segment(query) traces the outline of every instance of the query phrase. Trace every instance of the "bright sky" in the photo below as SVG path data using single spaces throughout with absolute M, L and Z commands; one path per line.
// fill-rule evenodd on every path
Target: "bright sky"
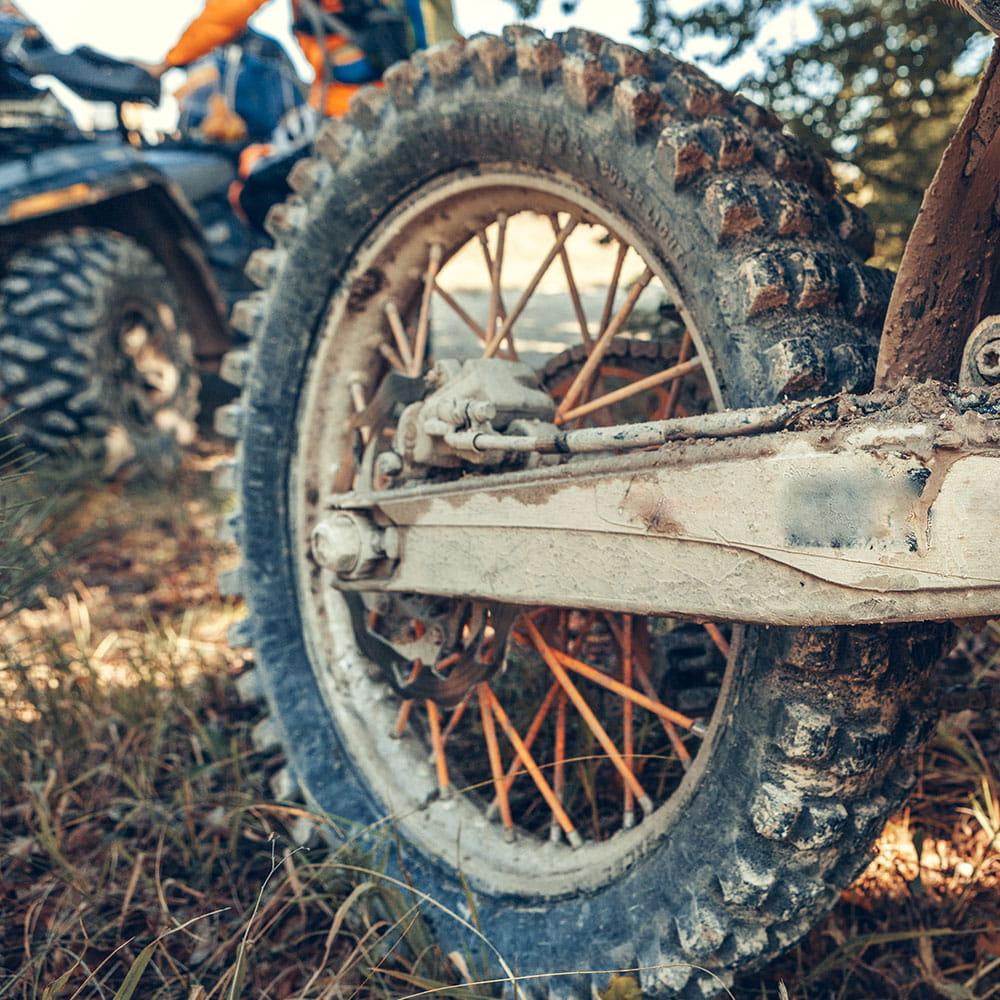
M 205 0 L 16 0 L 23 11 L 34 19 L 58 47 L 68 49 L 84 43 L 118 57 L 158 63 L 188 23 L 202 10 Z M 572 16 L 562 14 L 560 0 L 541 0 L 539 15 L 531 22 L 549 33 L 575 25 L 586 27 L 617 39 L 642 44 L 629 34 L 640 22 L 639 0 L 580 0 Z M 516 19 L 514 6 L 505 0 L 453 0 L 457 26 L 465 35 L 480 30 L 495 32 Z M 797 0 L 789 9 L 778 15 L 764 34 L 761 45 L 787 47 L 792 40 L 803 40 L 814 36 L 817 26 L 808 0 Z M 289 0 L 269 0 L 253 18 L 254 27 L 283 41 L 290 54 L 305 69 L 305 63 L 289 32 Z M 712 44 L 693 45 L 680 55 L 697 63 L 726 86 L 734 86 L 745 73 L 752 73 L 759 63 L 751 54 L 723 70 L 700 62 L 697 56 L 710 53 Z M 670 0 L 673 11 L 697 8 L 701 0 Z
M 17 0 L 21 9 L 38 23 L 55 44 L 66 49 L 85 43 L 122 58 L 158 61 L 204 5 L 202 0 L 161 0 L 157 2 L 130 0 Z M 638 0 L 581 0 L 575 14 L 570 19 L 561 14 L 559 0 L 542 0 L 539 17 L 532 22 L 547 31 L 560 30 L 572 24 L 579 24 L 626 41 L 630 30 L 639 23 Z M 467 34 L 480 30 L 495 32 L 516 19 L 514 6 L 502 0 L 453 0 L 459 30 Z M 255 16 L 253 24 L 261 30 L 283 40 L 288 39 L 289 0 L 270 0 Z

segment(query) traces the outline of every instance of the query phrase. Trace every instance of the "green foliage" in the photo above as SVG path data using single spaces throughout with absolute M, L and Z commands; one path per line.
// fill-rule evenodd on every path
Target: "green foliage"
M 881 263 L 897 262 L 925 190 L 948 141 L 976 89 L 976 75 L 988 50 L 975 24 L 966 14 L 945 7 L 935 0 L 838 0 L 815 10 L 820 32 L 815 40 L 791 52 L 770 57 L 761 81 L 746 81 L 750 90 L 785 119 L 791 132 L 834 162 L 846 193 L 865 206 L 876 222 Z
M 933 0 L 828 0 L 812 4 L 818 32 L 814 39 L 785 52 L 770 50 L 763 53 L 763 73 L 741 81 L 744 90 L 779 114 L 796 137 L 832 160 L 845 193 L 867 209 L 875 221 L 878 237 L 878 264 L 898 263 L 910 227 L 945 146 L 975 90 L 976 77 L 989 50 L 986 40 L 971 17 Z M 696 37 L 711 37 L 724 42 L 718 61 L 722 64 L 754 47 L 767 23 L 787 5 L 786 0 L 749 0 L 738 5 L 712 0 L 685 17 L 674 14 L 662 0 L 644 0 L 641 33 L 653 44 L 674 48 Z
M 780 115 L 795 136 L 833 161 L 845 193 L 866 208 L 875 220 L 878 236 L 878 264 L 897 263 L 921 199 L 948 140 L 974 92 L 977 75 L 989 50 L 989 42 L 969 15 L 932 0 L 811 0 L 818 31 L 813 39 L 784 52 L 773 48 L 760 52 L 762 33 L 791 5 L 788 0 L 709 0 L 682 14 L 677 0 L 640 0 L 641 22 L 636 34 L 655 46 L 676 52 L 695 39 L 714 39 L 720 43 L 715 59 L 720 66 L 751 51 L 759 51 L 764 69 L 741 82 L 742 89 Z M 511 0 L 523 17 L 537 12 L 538 0 Z

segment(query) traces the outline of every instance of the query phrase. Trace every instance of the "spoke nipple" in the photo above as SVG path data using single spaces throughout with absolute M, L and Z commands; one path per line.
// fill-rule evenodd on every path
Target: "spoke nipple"
M 700 722 L 694 722 L 691 727 L 691 732 L 696 735 L 702 738 L 706 737 L 708 731 L 706 726 Z
M 504 839 L 506 843 L 514 843 L 516 839 L 516 832 L 514 826 L 505 827 L 504 832 Z
M 485 815 L 487 822 L 495 822 L 499 819 L 500 813 L 498 805 L 494 803 L 487 808 Z
M 454 788 L 449 784 L 440 787 L 439 796 L 441 800 L 450 800 L 454 795 Z
M 575 828 L 569 832 L 567 836 L 570 844 L 573 849 L 577 849 L 583 846 L 583 839 L 577 830 Z
M 556 823 L 552 823 L 550 826 L 549 841 L 553 844 L 558 844 L 562 838 L 562 832 L 560 826 Z
M 648 795 L 643 795 L 639 800 L 640 807 L 642 808 L 644 815 L 650 815 L 653 811 L 655 807 Z
M 633 829 L 636 823 L 634 810 L 624 811 L 622 824 L 624 829 Z

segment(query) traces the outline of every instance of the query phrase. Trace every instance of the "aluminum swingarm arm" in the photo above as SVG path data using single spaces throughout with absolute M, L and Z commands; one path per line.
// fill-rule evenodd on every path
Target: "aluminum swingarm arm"
M 1000 612 L 1000 398 L 988 392 L 957 394 L 929 384 L 905 387 L 890 396 L 851 397 L 673 421 L 517 438 L 457 431 L 449 435 L 451 448 L 525 452 L 571 454 L 558 463 L 330 497 L 327 514 L 313 533 L 313 554 L 343 590 L 416 592 L 522 604 L 541 604 L 704 619 L 799 625 L 875 623 L 991 616 Z

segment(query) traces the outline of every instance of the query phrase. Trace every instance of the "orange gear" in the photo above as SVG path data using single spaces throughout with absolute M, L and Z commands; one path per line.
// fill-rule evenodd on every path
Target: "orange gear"
M 204 9 L 188 26 L 164 59 L 170 66 L 182 66 L 201 58 L 218 46 L 232 41 L 246 28 L 248 20 L 268 0 L 206 0 Z M 322 44 L 315 36 L 302 32 L 295 32 L 296 40 L 314 71 L 314 81 L 310 91 L 309 104 L 326 115 L 339 117 L 347 113 L 351 96 L 358 90 L 360 85 L 328 81 L 324 89 L 319 82 L 325 76 L 325 61 L 327 57 L 335 64 L 363 58 L 363 54 L 344 37 L 332 33 L 325 36 Z M 322 0 L 322 8 L 335 14 L 343 11 L 341 0 Z M 293 14 L 297 18 L 297 3 L 292 0 Z

